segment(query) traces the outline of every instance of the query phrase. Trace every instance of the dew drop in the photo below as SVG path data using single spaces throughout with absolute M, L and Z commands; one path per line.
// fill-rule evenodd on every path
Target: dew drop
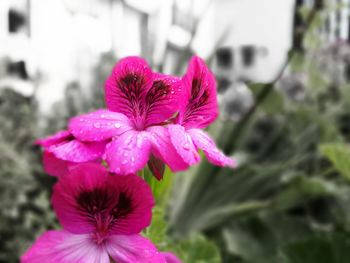
M 120 123 L 117 123 L 113 126 L 116 126 L 114 127 L 118 129 L 122 126 L 121 125 Z
M 142 147 L 143 142 L 143 138 L 140 136 L 138 136 L 137 139 L 136 144 L 137 148 L 141 149 Z
M 187 143 L 186 142 L 183 146 L 183 149 L 188 150 L 190 150 L 190 145 Z

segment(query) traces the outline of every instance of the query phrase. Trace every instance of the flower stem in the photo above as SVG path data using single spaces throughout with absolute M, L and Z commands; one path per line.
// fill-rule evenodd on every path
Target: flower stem
M 138 174 L 141 178 L 145 180 L 145 170 L 146 168 L 142 169 L 138 172 Z

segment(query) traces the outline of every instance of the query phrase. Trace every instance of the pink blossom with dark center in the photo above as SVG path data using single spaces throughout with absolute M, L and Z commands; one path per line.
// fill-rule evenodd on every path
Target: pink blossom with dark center
M 69 131 L 64 131 L 46 139 L 50 145 L 41 144 L 51 155 L 46 163 L 47 171 L 62 166 L 55 158 L 73 163 L 97 161 L 102 159 L 106 161 L 111 172 L 123 175 L 134 173 L 144 168 L 150 159 L 160 160 L 168 165 L 172 171 L 181 171 L 199 162 L 198 149 L 202 149 L 210 162 L 216 165 L 235 167 L 235 161 L 227 157 L 218 150 L 213 140 L 201 129 L 206 127 L 215 120 L 218 114 L 215 79 L 203 61 L 197 57 L 192 58 L 186 75 L 181 79 L 152 72 L 150 68 L 143 59 L 136 57 L 127 57 L 117 63 L 105 84 L 105 97 L 107 108 L 99 110 L 72 118 L 69 123 Z M 156 172 L 157 179 L 161 179 L 161 174 Z
M 146 165 L 152 155 L 163 161 L 174 171 L 185 170 L 188 166 L 177 153 L 170 141 L 169 133 L 164 126 L 177 112 L 180 106 L 180 97 L 182 93 L 182 83 L 180 78 L 154 73 L 143 59 L 136 57 L 128 57 L 121 60 L 114 68 L 111 75 L 106 81 L 105 90 L 105 97 L 108 110 L 99 110 L 73 118 L 69 123 L 69 132 L 80 141 L 85 143 L 92 142 L 92 143 L 109 141 L 104 150 L 103 158 L 108 164 L 110 171 L 123 175 L 139 171 Z M 70 152 L 60 151 L 60 158 L 73 161 L 70 157 Z
M 183 93 L 181 106 L 177 117 L 174 124 L 168 125 L 168 129 L 172 143 L 177 152 L 185 163 L 192 165 L 199 162 L 200 157 L 198 153 L 198 149 L 202 150 L 210 162 L 219 166 L 228 166 L 232 168 L 236 166 L 236 162 L 232 159 L 226 156 L 216 147 L 215 142 L 201 129 L 205 128 L 217 118 L 218 114 L 218 109 L 215 78 L 202 60 L 198 57 L 194 56 L 191 60 L 185 76 L 183 78 Z
M 109 174 L 105 168 L 97 164 L 81 164 L 71 169 L 68 174 L 61 176 L 59 182 L 55 185 L 52 198 L 53 207 L 64 230 L 52 230 L 45 232 L 21 258 L 22 263 L 72 263 L 108 263 L 112 258 L 115 262 L 124 263 L 167 263 L 165 256 L 157 251 L 156 247 L 147 239 L 138 234 L 150 224 L 154 201 L 149 186 L 139 177 L 135 175 L 117 176 Z

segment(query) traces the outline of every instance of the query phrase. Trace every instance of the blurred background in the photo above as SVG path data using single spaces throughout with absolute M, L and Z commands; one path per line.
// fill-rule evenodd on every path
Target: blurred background
M 65 128 L 68 119 L 77 114 L 104 107 L 103 85 L 114 64 L 123 56 L 136 55 L 145 57 L 154 70 L 181 76 L 185 72 L 188 60 L 194 54 L 202 56 L 216 75 L 221 113 L 218 119 L 208 130 L 226 154 L 237 157 L 240 167 L 234 171 L 209 165 L 206 161 L 184 173 L 166 176 L 173 178 L 171 190 L 160 216 L 156 213 L 149 235 L 160 248 L 169 248 L 173 242 L 181 245 L 175 249 L 184 262 L 265 263 L 350 263 L 350 106 L 350 0 L 42 0 L 0 0 L 0 262 L 18 262 L 19 257 L 40 233 L 59 226 L 50 206 L 50 192 L 55 179 L 45 174 L 41 166 L 41 151 L 32 143 L 38 138 Z M 191 248 L 193 254 L 183 252 Z

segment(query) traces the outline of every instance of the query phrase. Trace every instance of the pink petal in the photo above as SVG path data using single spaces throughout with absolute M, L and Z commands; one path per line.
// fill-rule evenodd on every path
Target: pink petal
M 180 155 L 184 162 L 188 164 L 189 165 L 193 165 L 199 162 L 200 158 L 200 157 L 197 150 L 192 141 L 191 137 L 186 132 L 184 127 L 180 125 L 176 125 L 170 124 L 172 125 L 168 125 L 168 130 L 170 135 L 171 141 L 178 154 Z
M 170 252 L 162 252 L 161 254 L 165 257 L 166 263 L 181 263 L 181 260 L 176 257 L 177 256 Z
M 100 141 L 112 138 L 113 136 L 117 136 L 129 130 L 133 129 L 130 124 L 128 118 L 123 114 L 106 110 L 97 110 L 97 111 L 75 117 L 70 120 L 69 125 L 69 129 L 72 134 L 78 139 L 84 141 Z
M 134 175 L 129 175 L 127 176 L 110 176 L 108 183 L 113 186 L 119 186 L 113 193 L 119 193 L 119 203 L 123 205 L 121 208 L 119 205 L 119 214 L 121 213 L 123 207 L 126 209 L 125 204 L 127 203 L 125 198 L 128 198 L 132 209 L 129 210 L 121 216 L 115 218 L 116 219 L 110 227 L 109 233 L 112 234 L 128 235 L 140 233 L 143 229 L 150 225 L 152 216 L 152 209 L 155 203 L 151 189 L 148 185 L 143 179 L 138 176 Z M 120 193 L 123 193 L 124 198 L 125 199 L 121 200 Z
M 152 153 L 158 158 L 164 161 L 170 168 L 173 172 L 182 171 L 186 170 L 189 166 L 182 158 L 177 152 L 173 145 L 169 134 L 168 129 L 162 126 L 153 126 L 146 129 L 151 134 L 152 148 Z
M 76 234 L 83 234 L 97 232 L 103 237 L 112 234 L 136 234 L 149 225 L 151 221 L 152 209 L 154 205 L 154 200 L 150 189 L 146 182 L 136 175 L 119 176 L 113 175 L 109 175 L 107 170 L 103 166 L 95 164 L 80 164 L 71 169 L 67 175 L 60 178 L 59 182 L 55 185 L 52 200 L 53 206 L 60 222 L 66 230 Z
M 67 173 L 69 168 L 68 168 L 71 163 L 57 158 L 54 154 L 47 151 L 44 151 L 43 156 L 43 161 L 44 171 L 50 175 L 53 176 L 61 176 Z
M 97 160 L 101 158 L 104 151 L 107 143 L 106 141 L 98 142 L 82 142 L 78 140 L 73 140 L 68 142 L 57 145 L 53 145 L 48 148 L 48 151 L 53 153 L 57 158 L 67 161 L 79 163 L 82 162 L 88 162 Z
M 104 158 L 108 164 L 111 171 L 120 175 L 124 175 L 136 172 L 144 168 L 148 161 L 151 149 L 151 145 L 149 137 L 147 132 L 130 131 L 123 134 L 113 141 L 106 146 L 106 150 Z
M 85 234 L 94 232 L 96 228 L 95 221 L 91 220 L 88 215 L 90 214 L 81 208 L 82 204 L 79 204 L 80 199 L 79 198 L 83 193 L 91 191 L 94 189 L 102 189 L 107 184 L 108 172 L 104 167 L 96 164 L 81 164 L 73 169 L 71 169 L 67 175 L 62 177 L 54 187 L 52 198 L 52 205 L 62 226 L 69 231 L 76 234 Z
M 112 235 L 106 243 L 106 247 L 109 254 L 116 262 L 121 263 L 166 263 L 164 256 L 159 253 L 155 246 L 147 239 L 139 235 Z
M 153 82 L 153 74 L 146 61 L 138 57 L 127 57 L 119 61 L 114 68 L 111 75 L 107 80 L 105 86 L 105 98 L 107 106 L 109 110 L 124 114 L 130 118 L 138 117 L 143 115 L 145 110 L 145 97 Z
M 164 75 L 159 74 L 155 74 L 155 78 L 153 84 L 151 88 L 148 92 L 145 99 L 147 111 L 146 116 L 146 121 L 145 126 L 149 126 L 161 123 L 165 121 L 171 117 L 177 112 L 179 108 L 179 104 L 182 93 L 182 83 L 181 79 L 175 77 Z
M 191 60 L 187 71 L 183 79 L 183 83 L 185 91 L 183 94 L 184 99 L 188 101 L 186 107 L 181 109 L 178 121 L 178 123 L 188 128 L 204 128 L 214 121 L 218 115 L 218 109 L 215 78 L 203 61 L 198 57 L 194 56 Z
M 105 247 L 96 245 L 90 235 L 77 235 L 64 231 L 48 231 L 40 236 L 33 245 L 21 258 L 21 263 L 97 263 L 109 263 L 110 261 Z
M 53 145 L 55 145 L 66 142 L 67 140 L 71 140 L 73 137 L 69 131 L 63 130 L 62 130 L 53 135 L 40 139 L 35 142 L 35 144 L 39 145 L 45 148 L 47 148 Z
M 212 163 L 219 166 L 228 166 L 233 168 L 237 166 L 236 161 L 228 157 L 223 153 L 219 150 L 217 148 L 215 143 L 206 133 L 199 129 L 191 129 L 187 131 L 190 135 L 194 143 L 198 148 L 202 149 L 208 160 Z

